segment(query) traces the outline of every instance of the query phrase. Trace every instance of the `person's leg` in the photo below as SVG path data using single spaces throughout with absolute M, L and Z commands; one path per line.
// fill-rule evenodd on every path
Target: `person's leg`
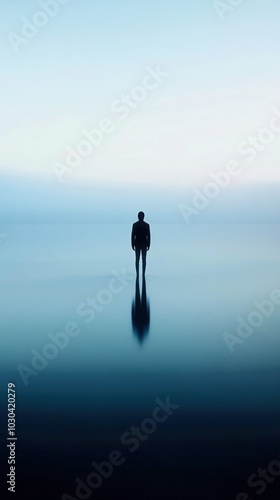
M 136 262 L 135 260 L 136 274 L 139 275 L 139 268 L 140 252 L 140 248 L 137 248 L 136 246 L 135 252 Z
M 142 248 L 142 263 L 143 275 L 145 274 L 146 268 L 146 256 L 147 252 L 146 248 Z

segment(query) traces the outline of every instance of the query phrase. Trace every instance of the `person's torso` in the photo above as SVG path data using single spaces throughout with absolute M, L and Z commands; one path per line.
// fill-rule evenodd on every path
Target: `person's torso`
M 137 246 L 138 245 L 144 245 L 147 243 L 148 231 L 149 226 L 146 222 L 142 221 L 139 221 L 134 224 L 134 232 Z

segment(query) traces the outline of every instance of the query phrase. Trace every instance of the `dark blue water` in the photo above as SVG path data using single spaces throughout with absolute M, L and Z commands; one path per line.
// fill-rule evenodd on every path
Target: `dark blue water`
M 5 423 L 6 382 L 15 381 L 17 393 L 17 476 L 18 498 L 44 500 L 79 498 L 75 493 L 78 477 L 86 485 L 88 475 L 96 471 L 91 463 L 107 461 L 112 451 L 118 450 L 123 460 L 98 487 L 85 486 L 80 498 L 235 500 L 240 492 L 246 492 L 251 499 L 258 498 L 257 489 L 247 485 L 247 478 L 261 467 L 266 468 L 272 460 L 279 459 L 280 371 L 279 304 L 274 304 L 274 311 L 230 352 L 224 340 L 225 331 L 236 336 L 239 316 L 246 320 L 255 307 L 254 301 L 270 300 L 272 292 L 280 288 L 279 265 L 279 233 L 277 225 L 206 225 L 194 226 L 154 224 L 152 228 L 152 246 L 149 252 L 145 287 L 135 282 L 133 254 L 129 247 L 130 229 L 127 225 L 25 225 L 2 227 L 9 236 L 0 247 L 2 284 L 1 297 L 1 406 Z M 160 416 L 167 419 L 154 425 L 144 420 L 151 418 L 159 400 L 164 403 L 169 399 L 176 408 L 169 414 L 160 411 Z M 147 431 L 131 443 L 123 442 L 122 435 L 141 424 Z M 261 497 L 274 499 L 280 486 L 280 477 L 275 477 Z M 66 324 L 73 334 L 65 337 Z M 52 338 L 60 339 L 60 346 L 54 344 Z

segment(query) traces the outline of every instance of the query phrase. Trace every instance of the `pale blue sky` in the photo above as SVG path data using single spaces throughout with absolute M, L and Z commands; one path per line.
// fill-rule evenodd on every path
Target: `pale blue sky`
M 0 168 L 41 173 L 57 181 L 53 169 L 54 162 L 64 162 L 67 146 L 75 148 L 81 139 L 83 130 L 97 127 L 100 120 L 109 116 L 114 122 L 115 130 L 104 141 L 71 175 L 72 180 L 92 182 L 135 182 L 194 185 L 206 182 L 209 171 L 220 170 L 230 160 L 236 158 L 238 144 L 267 125 L 276 106 L 280 109 L 279 30 L 280 5 L 277 0 L 260 1 L 246 0 L 220 20 L 211 0 L 172 1 L 160 0 L 112 1 L 72 0 L 66 5 L 61 5 L 59 13 L 27 43 L 19 46 L 19 53 L 15 53 L 8 39 L 10 31 L 20 35 L 23 24 L 22 17 L 30 18 L 41 8 L 37 1 L 30 0 L 6 2 L 2 0 L 0 24 L 1 40 L 0 47 L 1 65 Z M 123 122 L 111 112 L 111 103 L 143 82 L 147 66 L 155 67 L 158 63 L 169 75 Z M 256 159 L 255 163 L 235 182 L 274 182 L 280 180 L 279 161 L 279 133 L 273 142 Z

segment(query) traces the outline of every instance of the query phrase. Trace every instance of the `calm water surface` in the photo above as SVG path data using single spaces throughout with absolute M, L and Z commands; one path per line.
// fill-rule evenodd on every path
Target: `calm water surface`
M 199 226 L 159 225 L 152 226 L 152 246 L 148 256 L 146 288 L 135 282 L 133 254 L 130 248 L 130 228 L 125 225 L 25 225 L 4 227 L 9 237 L 1 247 L 2 303 L 1 317 L 2 331 L 1 354 L 2 402 L 6 392 L 6 382 L 12 380 L 17 384 L 18 489 L 29 490 L 24 498 L 40 500 L 62 498 L 64 493 L 75 499 L 76 477 L 84 481 L 93 470 L 92 462 L 106 461 L 113 450 L 119 450 L 126 461 L 89 496 L 88 490 L 83 492 L 85 498 L 234 500 L 240 492 L 246 492 L 250 498 L 258 498 L 257 486 L 249 488 L 247 477 L 279 457 L 280 369 L 279 305 L 275 305 L 274 312 L 230 353 L 223 336 L 225 332 L 235 335 L 239 316 L 246 320 L 255 307 L 253 303 L 269 298 L 274 289 L 280 289 L 279 227 L 275 225 L 253 225 L 203 225 Z M 165 402 L 168 397 L 178 408 L 140 443 L 136 452 L 131 452 L 132 445 L 121 442 L 122 435 L 151 416 L 158 400 Z M 33 369 L 31 362 L 51 341 L 48 335 L 61 333 L 68 322 L 74 322 L 79 334 L 72 337 L 64 348 L 50 349 L 48 364 L 25 378 L 26 386 L 18 368 L 20 364 Z M 263 498 L 273 499 L 280 488 L 280 477 L 266 488 Z M 114 284 L 116 292 L 110 292 L 112 279 L 121 276 Z M 87 304 L 88 299 L 95 302 L 96 308 Z

